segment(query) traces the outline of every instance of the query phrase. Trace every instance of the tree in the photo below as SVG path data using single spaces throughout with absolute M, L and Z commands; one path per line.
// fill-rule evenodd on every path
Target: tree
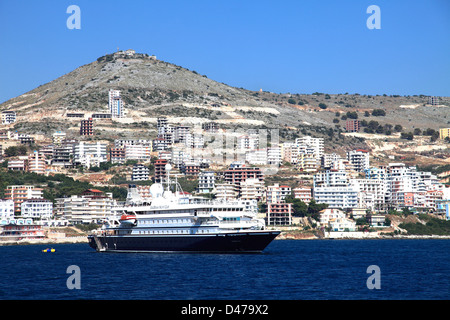
M 386 112 L 382 109 L 374 109 L 372 112 L 372 116 L 385 116 L 386 114 Z
M 414 136 L 412 132 L 406 133 L 402 132 L 401 135 L 400 139 L 401 138 L 402 139 L 413 140 Z
M 308 206 L 308 210 L 307 212 L 309 216 L 316 220 L 319 220 L 319 212 L 322 210 L 327 208 L 328 206 L 327 204 L 321 203 L 320 204 L 316 203 L 314 199 L 312 199 L 309 204 Z
M 403 129 L 401 125 L 398 124 L 394 126 L 394 131 L 397 132 L 401 132 Z
M 346 113 L 347 117 L 350 119 L 358 119 L 358 115 L 356 111 L 355 113 L 355 111 L 351 112 L 350 111 Z
M 304 202 L 297 198 L 295 198 L 291 195 L 285 197 L 285 202 L 288 203 L 292 203 L 293 213 L 294 216 L 302 217 L 306 216 L 306 215 L 308 211 L 308 207 Z
M 319 107 L 322 109 L 327 109 L 327 105 L 324 103 L 319 103 Z

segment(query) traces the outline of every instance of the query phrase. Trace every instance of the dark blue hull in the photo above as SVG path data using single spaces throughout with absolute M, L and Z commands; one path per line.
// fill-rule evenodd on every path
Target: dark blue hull
M 89 236 L 89 245 L 98 251 L 113 252 L 203 252 L 234 253 L 238 252 L 245 253 L 257 253 L 263 251 L 267 246 L 281 231 L 259 231 L 257 232 L 245 232 L 221 234 L 199 235 L 178 235 L 126 236 L 115 236 L 111 235 L 105 236 Z

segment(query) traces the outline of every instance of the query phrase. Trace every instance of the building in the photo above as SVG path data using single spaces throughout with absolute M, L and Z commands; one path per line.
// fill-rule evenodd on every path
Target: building
M 450 128 L 441 128 L 440 127 L 439 132 L 440 139 L 445 140 L 443 139 L 450 138 Z
M 43 189 L 28 185 L 12 185 L 7 187 L 5 191 L 5 198 L 8 199 L 13 200 L 14 204 L 14 209 L 16 213 L 21 213 L 21 205 L 25 200 L 36 199 L 42 199 L 43 195 Z
M 281 164 L 282 160 L 281 148 L 279 147 L 271 147 L 267 148 L 267 164 L 269 165 L 273 165 L 278 166 Z
M 170 149 L 172 143 L 170 140 L 162 138 L 157 138 L 153 140 L 152 143 L 153 150 L 158 151 L 164 151 Z
M 292 214 L 293 212 L 292 203 L 268 203 L 267 214 L 267 225 L 288 225 L 292 224 Z
M 239 150 L 255 150 L 259 148 L 259 138 L 258 134 L 254 133 L 250 133 L 249 135 L 243 135 L 239 137 L 238 138 L 237 145 Z
M 131 180 L 134 181 L 145 181 L 149 180 L 149 174 L 150 172 L 148 167 L 141 164 L 136 164 L 138 165 L 134 165 L 132 169 L 132 173 Z
M 307 204 L 310 203 L 310 202 L 312 198 L 312 189 L 310 188 L 303 187 L 293 188 L 294 198 L 295 198 L 299 199 L 305 203 Z
M 321 167 L 324 169 L 328 170 L 332 169 L 336 169 L 339 167 L 338 162 L 343 159 L 341 159 L 340 155 L 339 155 L 335 153 L 328 154 L 330 153 L 326 153 L 322 155 L 321 160 Z
M 44 199 L 31 199 L 21 202 L 21 218 L 32 218 L 33 220 L 48 219 L 52 218 L 53 212 L 53 204 L 50 200 Z
M 290 186 L 284 185 L 275 184 L 267 187 L 266 194 L 266 200 L 268 204 L 271 203 L 277 203 L 284 202 L 286 197 L 291 195 L 292 191 Z
M 225 200 L 228 199 L 235 199 L 238 197 L 239 193 L 239 187 L 235 184 L 221 183 L 223 184 L 216 184 L 215 186 L 215 190 L 212 192 L 216 194 L 216 198 L 220 200 L 221 199 Z
M 184 162 L 180 167 L 180 171 L 186 175 L 198 175 L 200 172 L 200 164 L 192 162 L 184 164 Z
M 350 183 L 358 192 L 359 203 L 359 207 L 362 208 L 374 210 L 385 210 L 386 206 L 387 188 L 386 181 L 381 179 L 351 179 Z
M 174 143 L 182 143 L 186 144 L 186 143 L 190 134 L 190 127 L 188 126 L 176 126 L 173 131 L 173 135 Z
M 355 119 L 348 119 L 347 118 L 345 127 L 347 132 L 359 132 L 360 130 L 360 121 Z
M 339 208 L 344 209 L 357 208 L 359 203 L 358 202 L 358 192 L 355 188 L 350 186 L 344 187 L 314 187 L 313 191 L 314 199 L 316 203 L 322 203 L 327 204 L 331 208 Z
M 369 223 L 372 227 L 383 226 L 384 226 L 385 222 L 385 217 L 384 215 L 368 214 L 367 217 L 367 219 Z
M 296 168 L 302 172 L 308 173 L 312 173 L 317 171 L 318 167 L 318 160 L 314 155 L 310 154 L 306 154 L 302 152 L 298 154 L 298 160 L 296 166 Z
M 81 120 L 80 123 L 80 135 L 92 136 L 94 134 L 93 131 L 93 119 L 91 118 L 86 119 L 88 120 Z
M 436 209 L 436 214 L 443 216 L 448 222 L 450 219 L 450 199 L 444 199 L 442 200 L 438 200 L 436 204 L 437 210 Z
M 78 164 L 83 166 L 87 168 L 98 166 L 103 162 L 107 162 L 107 145 L 99 142 L 95 143 L 86 143 L 82 141 L 73 146 L 73 160 L 74 164 Z
M 53 144 L 58 146 L 62 145 L 62 144 L 66 138 L 66 133 L 61 131 L 56 131 L 52 136 L 52 140 Z M 81 129 L 80 130 L 81 132 Z
M 4 124 L 11 124 L 15 122 L 16 122 L 16 112 L 14 111 L 3 111 L 1 114 L 1 123 Z
M 0 225 L 6 225 L 12 223 L 10 222 L 14 220 L 14 201 L 10 199 L 8 200 L 0 199 Z
M 333 220 L 334 219 L 341 219 L 346 217 L 344 212 L 342 210 L 335 208 L 327 208 L 319 212 L 319 221 L 321 226 L 325 227 L 329 225 L 329 221 Z
M 19 159 L 12 159 L 8 160 L 8 170 L 17 171 L 27 171 L 27 163 L 28 165 L 27 157 L 19 157 Z
M 348 186 L 349 182 L 348 175 L 346 171 L 342 170 L 328 170 L 326 171 L 320 172 L 315 174 L 313 179 L 314 187 L 343 187 Z
M 295 139 L 295 143 L 299 146 L 301 150 L 305 150 L 302 152 L 307 154 L 312 153 L 315 158 L 319 161 L 324 152 L 324 139 L 322 138 L 314 138 L 309 136 L 305 136 L 303 137 Z
M 359 172 L 363 172 L 367 169 L 369 168 L 369 155 L 368 151 L 360 149 L 359 149 L 347 152 L 347 158 L 348 160 L 352 165 L 355 171 Z
M 52 165 L 59 165 L 61 166 L 68 167 L 72 166 L 74 155 L 74 147 L 72 143 L 65 143 L 60 146 L 55 146 L 53 150 Z
M 215 182 L 216 178 L 215 176 L 215 172 L 211 171 L 203 171 L 199 173 L 198 178 L 198 192 L 201 193 L 210 193 L 215 187 Z
M 215 122 L 207 122 L 202 124 L 202 128 L 205 132 L 212 133 L 217 133 L 219 129 L 219 124 Z
M 150 144 L 126 144 L 124 148 L 125 156 L 125 160 L 131 160 L 146 161 L 150 161 L 151 157 L 152 149 L 152 145 Z
M 263 173 L 262 172 L 260 168 L 254 167 L 247 167 L 241 166 L 243 167 L 231 167 L 227 169 L 224 173 L 224 181 L 227 183 L 240 185 L 241 182 L 246 180 L 250 178 L 255 178 L 264 181 Z
M 250 164 L 253 165 L 265 165 L 268 163 L 267 159 L 267 150 L 265 149 L 261 149 L 257 150 L 251 150 L 246 152 L 245 157 L 245 161 Z
M 166 181 L 167 177 L 166 166 L 168 163 L 168 161 L 164 159 L 157 159 L 154 165 L 155 171 L 155 175 L 154 180 L 155 178 L 155 183 L 162 183 Z
M 126 159 L 125 154 L 125 149 L 123 148 L 111 148 L 110 151 L 110 162 L 114 164 L 114 163 L 118 163 L 122 164 L 125 163 Z
M 29 172 L 33 172 L 38 174 L 42 174 L 42 175 L 46 173 L 46 168 L 47 168 L 45 156 L 37 151 L 34 151 L 34 153 L 28 156 L 28 160 L 27 171 Z
M 428 104 L 431 105 L 439 105 L 440 103 L 440 98 L 437 96 L 429 96 L 428 99 Z
M 250 178 L 243 181 L 242 180 L 239 186 L 239 195 L 240 199 L 245 200 L 261 200 L 264 196 L 265 191 L 264 182 L 261 180 L 254 178 Z
M 58 216 L 62 216 L 67 219 L 71 223 L 77 224 L 80 223 L 100 223 L 112 216 L 112 209 L 115 204 L 112 198 L 112 194 L 104 194 L 102 191 L 94 189 L 88 189 L 80 195 L 74 195 L 70 197 L 56 199 L 56 208 L 55 212 Z
M 41 225 L 33 224 L 33 220 L 29 218 L 27 219 L 16 219 L 12 220 L 10 224 L 0 226 L 0 239 L 5 240 L 16 240 L 14 241 L 25 239 L 41 239 L 45 237 L 45 234 L 43 230 Z
M 350 219 L 343 217 L 337 217 L 339 218 L 335 218 L 328 221 L 328 226 L 330 230 L 330 231 L 341 232 L 352 232 L 356 231 L 356 222 Z
M 112 118 L 122 118 L 124 115 L 124 104 L 122 99 L 121 96 L 120 90 L 114 90 L 110 89 L 109 92 L 108 106 L 111 114 Z

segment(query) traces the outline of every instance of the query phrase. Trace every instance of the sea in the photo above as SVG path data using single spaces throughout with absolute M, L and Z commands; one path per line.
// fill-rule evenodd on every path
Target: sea
M 378 240 L 274 240 L 261 254 L 146 253 L 98 253 L 86 244 L 73 244 L 0 246 L 0 300 L 6 300 L 221 300 L 250 301 L 275 300 L 450 300 L 450 240 L 426 239 L 410 239 Z M 48 248 L 53 248 L 55 252 L 42 252 Z

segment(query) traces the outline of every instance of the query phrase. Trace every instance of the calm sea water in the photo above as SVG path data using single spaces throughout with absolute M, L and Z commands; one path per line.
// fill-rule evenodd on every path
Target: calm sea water
M 47 245 L 9 246 L 0 247 L 0 299 L 55 300 L 91 299 L 212 300 L 314 300 L 318 299 L 357 300 L 378 299 L 401 300 L 421 299 L 432 300 L 450 300 L 450 240 L 313 240 L 309 241 L 279 240 L 271 243 L 262 254 L 189 254 L 147 253 L 139 254 L 97 253 L 86 244 L 68 244 L 54 245 L 55 253 L 42 253 Z M 380 267 L 380 289 L 368 289 L 366 282 L 370 275 L 366 270 L 371 264 Z M 73 264 L 80 268 L 80 289 L 68 289 L 66 281 L 73 273 L 67 273 L 67 268 Z

